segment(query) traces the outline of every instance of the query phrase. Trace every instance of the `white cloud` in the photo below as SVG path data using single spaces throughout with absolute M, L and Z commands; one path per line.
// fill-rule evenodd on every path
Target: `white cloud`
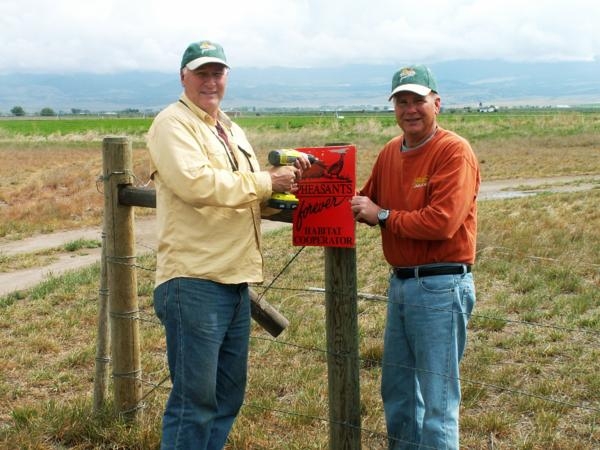
M 595 0 L 548 0 L 542 3 L 525 2 L 521 0 L 423 0 L 409 3 L 396 0 L 252 0 L 223 0 L 219 2 L 142 0 L 89 2 L 78 0 L 1 0 L 0 6 L 0 72 L 51 72 L 147 70 L 176 71 L 184 46 L 195 40 L 209 38 L 222 43 L 232 66 L 328 66 L 346 63 L 375 63 L 432 62 L 457 59 L 502 59 L 516 61 L 587 60 L 600 57 L 600 29 L 595 22 L 600 16 L 600 3 Z

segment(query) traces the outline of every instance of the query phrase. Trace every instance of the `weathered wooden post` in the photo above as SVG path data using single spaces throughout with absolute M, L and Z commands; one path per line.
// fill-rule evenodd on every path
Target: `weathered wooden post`
M 106 233 L 104 230 L 102 233 L 100 285 L 99 287 L 98 308 L 97 343 L 95 365 L 95 376 L 93 406 L 94 412 L 99 412 L 105 404 L 108 393 L 108 381 L 110 365 L 110 333 L 108 307 L 108 295 L 107 278 L 106 255 Z M 107 229 L 105 224 L 103 230 Z
M 329 448 L 333 450 L 352 450 L 361 448 L 360 388 L 359 379 L 357 300 L 356 248 L 346 248 L 326 247 L 325 252 L 325 283 L 327 352 L 329 403 Z
M 321 147 L 303 148 L 298 150 L 311 153 L 318 161 L 303 175 L 297 194 L 300 201 L 294 214 L 293 241 L 294 245 L 324 246 L 327 357 L 329 409 L 329 449 L 334 450 L 353 450 L 361 448 L 360 390 L 359 375 L 356 256 L 355 243 L 356 226 L 349 202 L 355 193 L 356 150 L 353 145 L 345 143 L 331 143 Z
M 131 142 L 125 137 L 108 137 L 103 139 L 103 171 L 105 202 L 105 211 L 106 255 L 113 373 L 114 401 L 116 411 L 128 419 L 136 419 L 140 408 L 142 392 L 139 335 L 139 311 L 138 307 L 133 207 L 119 204 L 119 186 L 133 184 L 132 157 Z

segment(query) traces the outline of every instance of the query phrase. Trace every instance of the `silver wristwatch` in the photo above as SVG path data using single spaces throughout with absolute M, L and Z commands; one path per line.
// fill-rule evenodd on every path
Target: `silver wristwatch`
M 384 228 L 385 226 L 386 221 L 390 215 L 390 211 L 387 209 L 380 209 L 377 214 L 378 224 L 379 222 L 380 227 Z

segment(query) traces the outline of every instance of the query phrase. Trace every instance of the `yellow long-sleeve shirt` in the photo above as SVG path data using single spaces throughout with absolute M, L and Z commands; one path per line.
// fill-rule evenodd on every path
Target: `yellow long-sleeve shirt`
M 181 98 L 158 114 L 149 130 L 147 143 L 150 154 L 157 199 L 158 248 L 155 285 L 177 277 L 201 278 L 228 284 L 263 281 L 263 261 L 261 251 L 261 203 L 269 198 L 272 189 L 271 178 L 267 172 L 261 172 L 254 152 L 241 128 L 220 111 L 218 120 L 224 127 L 234 159 L 228 156 L 226 142 L 218 136 L 215 120 L 182 94 Z

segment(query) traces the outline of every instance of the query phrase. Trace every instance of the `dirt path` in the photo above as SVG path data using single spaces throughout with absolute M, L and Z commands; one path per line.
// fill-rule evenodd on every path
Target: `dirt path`
M 0 297 L 4 296 L 13 292 L 26 289 L 32 287 L 51 276 L 57 276 L 67 271 L 93 264 L 101 258 L 101 248 L 94 249 L 83 249 L 76 252 L 67 252 L 59 254 L 56 261 L 48 265 L 10 272 L 0 272 Z M 0 240 L 0 255 L 12 256 L 20 254 L 36 252 L 51 248 L 56 248 L 79 239 L 94 240 L 102 241 L 102 230 L 98 228 L 83 228 L 81 229 L 38 235 L 16 241 Z M 154 218 L 136 219 L 135 225 L 137 254 L 141 254 L 156 250 L 156 224 Z M 263 233 L 284 226 L 291 226 L 291 224 L 264 220 L 261 225 Z
M 481 186 L 479 200 L 487 200 L 507 198 L 515 198 L 534 194 L 542 192 L 572 192 L 588 190 L 600 187 L 600 175 L 591 175 L 587 176 L 566 176 L 547 178 L 539 178 L 519 179 L 484 181 Z
M 546 191 L 559 192 L 570 192 L 600 188 L 600 175 L 596 176 L 564 177 L 515 180 L 499 180 L 481 183 L 480 200 L 520 197 Z M 0 272 L 0 297 L 16 291 L 30 288 L 52 275 L 56 276 L 65 272 L 92 264 L 100 259 L 101 249 L 88 249 L 70 253 L 59 254 L 57 261 L 45 266 L 10 272 Z M 101 230 L 97 228 L 86 228 L 47 234 L 39 235 L 17 241 L 0 240 L 0 255 L 10 256 L 19 254 L 35 252 L 50 248 L 60 247 L 67 243 L 80 239 L 101 240 Z M 154 218 L 142 218 L 135 221 L 137 254 L 141 254 L 156 250 L 156 227 Z M 264 220 L 262 224 L 263 233 L 289 224 Z

